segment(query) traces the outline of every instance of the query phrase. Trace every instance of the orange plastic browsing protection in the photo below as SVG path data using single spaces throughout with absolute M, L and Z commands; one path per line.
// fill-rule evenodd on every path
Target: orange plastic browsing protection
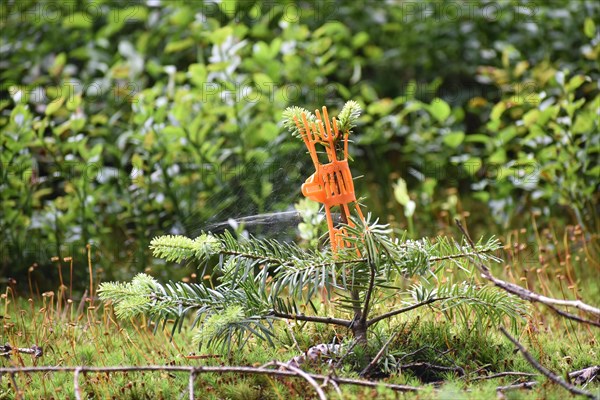
M 308 121 L 305 112 L 301 114 L 302 122 L 295 116 L 294 121 L 308 149 L 316 171 L 308 178 L 302 186 L 302 192 L 305 197 L 324 204 L 329 232 L 331 246 L 334 253 L 341 247 L 347 247 L 344 239 L 345 233 L 344 229 L 334 227 L 331 212 L 332 207 L 339 206 L 342 214 L 342 220 L 350 225 L 354 226 L 350 218 L 350 210 L 348 204 L 353 203 L 359 218 L 364 221 L 364 217 L 356 200 L 353 182 L 348 162 L 348 142 L 349 130 L 340 133 L 336 118 L 330 123 L 326 107 L 322 107 L 323 119 L 318 109 L 315 113 L 317 118 L 315 122 Z M 325 164 L 320 163 L 317 154 L 316 144 L 320 144 L 326 151 L 329 162 Z M 336 144 L 340 139 L 343 134 L 343 159 L 338 160 L 336 153 Z

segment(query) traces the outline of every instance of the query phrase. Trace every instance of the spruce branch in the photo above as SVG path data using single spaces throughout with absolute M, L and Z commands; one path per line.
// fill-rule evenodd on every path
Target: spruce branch
M 115 314 L 120 318 L 127 318 L 141 314 L 150 311 L 151 295 L 157 287 L 158 283 L 155 279 L 145 274 L 141 273 L 134 277 L 132 281 L 123 283 L 115 282 L 105 282 L 101 284 L 98 290 L 98 294 L 103 301 L 112 301 L 115 305 Z

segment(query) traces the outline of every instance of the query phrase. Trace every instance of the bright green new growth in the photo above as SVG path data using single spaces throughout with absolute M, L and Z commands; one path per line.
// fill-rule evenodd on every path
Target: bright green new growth
M 353 128 L 361 112 L 361 106 L 355 101 L 351 100 L 346 103 L 337 117 L 338 123 L 339 131 L 343 133 L 348 132 Z M 302 121 L 301 113 L 305 113 L 307 119 L 310 123 L 316 121 L 316 117 L 314 114 L 303 108 L 294 106 L 295 107 L 289 107 L 284 111 L 282 116 L 283 124 L 294 136 L 301 136 L 296 125 L 294 118 L 298 119 L 298 121 Z
M 356 126 L 355 123 L 359 116 L 362 111 L 360 105 L 356 101 L 350 100 L 344 106 L 342 110 L 338 116 L 339 126 L 340 132 L 349 132 L 352 128 Z
M 178 262 L 195 257 L 200 258 L 215 251 L 219 247 L 219 242 L 211 235 L 203 234 L 195 239 L 191 239 L 180 235 L 167 235 L 154 238 L 151 242 L 149 247 L 153 252 L 154 256 L 164 259 L 171 262 Z
M 205 233 L 195 239 L 179 236 L 163 236 L 152 240 L 153 255 L 172 261 L 192 260 L 211 267 L 218 284 L 213 288 L 197 283 L 172 282 L 164 285 L 141 273 L 130 283 L 103 283 L 99 291 L 102 300 L 112 300 L 118 317 L 129 317 L 144 313 L 156 322 L 175 320 L 173 330 L 180 329 L 185 317 L 193 311 L 196 315 L 191 326 L 200 328 L 195 337 L 202 345 L 218 345 L 228 350 L 233 346 L 242 346 L 252 337 L 267 341 L 274 346 L 274 322 L 283 318 L 342 326 L 350 330 L 356 339 L 366 343 L 368 330 L 380 321 L 399 315 L 404 307 L 428 305 L 437 307 L 447 318 L 460 320 L 478 330 L 485 330 L 488 325 L 495 325 L 509 317 L 513 323 L 526 311 L 521 301 L 493 287 L 479 287 L 473 281 L 472 271 L 467 258 L 475 255 L 465 244 L 441 237 L 416 241 L 392 239 L 389 227 L 376 223 L 355 221 L 355 227 L 346 226 L 349 237 L 359 251 L 347 249 L 338 252 L 335 258 L 329 250 L 315 251 L 301 248 L 297 245 L 265 239 L 236 239 L 229 232 L 219 235 Z M 337 317 L 321 316 L 313 301 L 325 288 L 335 307 Z M 496 239 L 477 243 L 478 257 L 485 261 L 499 261 L 492 253 L 501 247 Z M 451 266 L 462 269 L 468 277 L 464 283 L 440 283 L 439 278 L 445 269 Z M 396 299 L 396 309 L 382 308 L 386 312 L 380 312 L 378 308 L 390 295 Z M 315 315 L 306 315 L 304 304 L 313 310 Z M 407 282 L 413 282 L 409 289 L 403 289 Z
M 282 115 L 282 119 L 284 127 L 285 127 L 296 136 L 301 136 L 295 121 L 295 117 L 300 123 L 302 120 L 302 112 L 306 115 L 307 121 L 312 122 L 316 121 L 315 115 L 309 111 L 301 107 L 293 106 L 285 109 Z
M 148 312 L 151 304 L 148 300 L 152 296 L 159 284 L 155 279 L 148 275 L 141 273 L 134 277 L 132 281 L 124 283 L 116 282 L 109 282 L 101 284 L 102 292 L 101 297 L 104 299 L 109 299 L 114 301 L 118 301 L 118 307 L 115 307 L 115 313 L 120 318 L 127 318 L 136 315 Z

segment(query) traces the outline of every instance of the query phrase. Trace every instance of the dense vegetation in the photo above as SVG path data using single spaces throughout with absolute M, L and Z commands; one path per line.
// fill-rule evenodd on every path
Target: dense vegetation
M 286 209 L 298 198 L 298 188 L 308 164 L 301 147 L 277 124 L 288 105 L 340 107 L 348 98 L 358 100 L 365 110 L 352 151 L 355 169 L 365 176 L 356 183 L 372 212 L 405 226 L 406 220 L 393 194 L 393 184 L 404 178 L 418 211 L 412 216 L 422 234 L 434 234 L 440 227 L 440 212 L 458 216 L 465 200 L 474 220 L 486 214 L 486 228 L 495 232 L 492 221 L 502 228 L 534 211 L 545 221 L 558 216 L 596 231 L 595 205 L 598 199 L 598 117 L 598 27 L 599 5 L 592 1 L 540 3 L 508 2 L 475 5 L 461 2 L 413 4 L 309 2 L 276 4 L 255 2 L 117 3 L 106 1 L 72 4 L 23 1 L 2 3 L 1 115 L 2 137 L 1 182 L 2 273 L 23 282 L 32 263 L 48 268 L 51 256 L 75 255 L 76 274 L 85 270 L 85 244 L 92 243 L 94 263 L 108 278 L 129 276 L 155 263 L 146 251 L 151 237 L 164 232 L 193 234 L 210 219 Z
M 600 161 L 600 3 L 591 0 L 515 1 L 344 2 L 340 1 L 95 1 L 66 2 L 13 0 L 0 3 L 0 285 L 3 295 L 1 342 L 23 347 L 36 343 L 45 348 L 44 365 L 95 365 L 187 363 L 195 332 L 185 327 L 172 345 L 161 339 L 185 324 L 166 313 L 155 337 L 147 335 L 145 317 L 120 322 L 114 319 L 112 305 L 100 305 L 95 297 L 99 281 L 127 280 L 144 271 L 152 285 L 182 280 L 181 287 L 215 287 L 215 272 L 195 268 L 201 263 L 220 267 L 217 253 L 184 257 L 153 256 L 149 248 L 153 237 L 166 234 L 195 237 L 212 224 L 251 214 L 298 209 L 302 218 L 298 233 L 288 237 L 302 254 L 323 247 L 323 223 L 315 205 L 300 199 L 300 184 L 313 172 L 304 146 L 285 129 L 281 116 L 288 106 L 312 109 L 326 105 L 335 116 L 351 98 L 363 108 L 350 144 L 356 191 L 366 209 L 405 240 L 430 237 L 434 258 L 450 254 L 463 239 L 443 239 L 458 233 L 453 220 L 460 219 L 474 238 L 498 236 L 491 259 L 504 262 L 491 268 L 498 277 L 554 298 L 599 299 Z M 515 370 L 532 372 L 495 329 L 502 315 L 480 330 L 472 328 L 473 314 L 433 306 L 375 326 L 365 353 L 371 358 L 390 340 L 378 372 L 401 384 L 446 380 L 444 394 L 456 395 L 478 374 Z M 598 356 L 598 331 L 556 318 L 540 307 L 531 307 L 516 323 L 539 361 L 563 373 L 590 366 Z M 275 358 L 285 359 L 315 343 L 348 339 L 339 327 L 296 323 L 274 326 L 270 334 L 280 346 L 257 357 L 246 351 L 224 356 L 214 364 L 260 364 Z M 250 398 L 301 396 L 303 388 L 262 377 L 223 376 L 201 379 L 200 387 L 221 384 L 214 397 L 234 397 L 240 390 Z M 145 377 L 141 387 L 99 376 L 84 389 L 98 398 L 126 393 L 130 398 L 170 398 L 185 386 L 185 379 L 162 380 Z M 432 287 L 465 282 L 484 288 L 469 258 L 451 265 L 441 264 Z M 63 397 L 60 379 L 48 384 L 34 380 L 29 397 Z M 244 228 L 233 223 L 234 236 L 215 236 L 229 247 L 247 246 L 233 239 L 245 237 Z M 424 362 L 451 368 L 434 372 L 400 366 Z M 495 394 L 496 384 L 469 386 L 474 396 Z M 354 357 L 344 364 L 345 372 L 361 371 L 366 358 Z M 411 270 L 401 285 L 405 296 L 421 277 Z M 30 365 L 28 358 L 15 355 L 3 365 Z M 0 398 L 13 396 L 12 386 L 1 379 Z M 384 313 L 390 306 L 383 294 L 373 312 Z M 542 387 L 537 396 L 560 396 L 565 393 Z M 351 390 L 344 394 L 364 398 L 375 394 Z M 315 312 L 330 312 L 327 303 L 313 306 Z M 552 335 L 569 336 L 569 343 L 556 343 Z M 452 371 L 457 365 L 464 369 L 458 381 Z M 255 233 L 269 237 L 270 231 L 271 226 Z M 453 244 L 438 254 L 440 243 Z M 249 263 L 248 274 L 261 266 Z M 135 335 L 145 342 L 137 348 Z

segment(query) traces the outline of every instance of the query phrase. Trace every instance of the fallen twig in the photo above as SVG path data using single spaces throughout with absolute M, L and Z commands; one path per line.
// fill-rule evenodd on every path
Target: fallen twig
M 470 381 L 484 380 L 493 379 L 509 376 L 514 376 L 529 377 L 536 376 L 537 374 L 521 372 L 513 371 L 506 371 L 508 372 L 503 372 L 490 375 L 482 376 L 480 376 L 470 379 Z
M 354 339 L 346 351 L 337 361 L 333 368 L 336 369 L 340 368 L 340 367 L 347 356 L 351 354 L 354 348 L 358 343 L 359 342 L 355 339 Z
M 74 378 L 73 376 L 74 382 L 74 389 L 75 399 L 77 400 L 81 400 L 81 392 L 79 384 L 79 378 L 80 368 L 76 368 L 74 372 Z
M 403 331 L 406 324 L 406 322 L 402 327 L 402 328 L 393 333 L 382 347 L 373 359 L 362 371 L 359 375 L 361 377 L 365 377 L 375 366 L 379 361 L 387 348 L 392 341 L 397 335 L 399 333 Z
M 563 387 L 573 394 L 586 396 L 591 399 L 597 398 L 591 393 L 580 389 L 570 384 L 551 371 L 540 364 L 524 347 L 519 341 L 512 337 L 504 327 L 500 326 L 499 328 L 502 333 L 517 347 L 524 357 L 534 368 L 547 377 L 547 378 Z
M 4 345 L 0 345 L 0 356 L 9 357 L 15 351 L 20 353 L 31 354 L 38 358 L 43 356 L 43 349 L 36 345 L 32 345 L 31 348 L 14 348 L 8 343 Z
M 575 383 L 580 385 L 591 382 L 594 379 L 600 374 L 600 365 L 589 367 L 581 370 L 575 371 L 569 373 L 569 378 L 575 378 Z
M 195 367 L 191 366 L 160 366 L 152 365 L 150 366 L 126 366 L 104 367 L 78 366 L 79 367 L 67 366 L 50 366 L 26 367 L 0 368 L 0 376 L 6 373 L 12 375 L 19 373 L 58 372 L 99 373 L 106 372 L 152 371 L 186 372 L 197 375 L 205 373 L 225 373 L 258 374 L 277 376 L 294 377 L 302 377 L 298 372 L 273 369 L 238 366 Z M 338 385 L 343 384 L 375 388 L 382 387 L 399 392 L 415 392 L 425 389 L 421 387 L 405 385 L 384 383 L 380 382 L 348 378 L 318 374 L 306 373 L 306 375 L 317 381 L 326 382 L 324 381 L 333 382 Z
M 270 365 L 278 366 L 276 367 L 287 369 L 290 371 L 294 372 L 298 375 L 303 378 L 314 388 L 318 395 L 320 400 L 325 400 L 327 399 L 326 395 L 322 389 L 317 383 L 314 378 L 310 376 L 311 375 L 298 368 L 290 364 L 283 363 L 276 361 L 267 364 L 263 367 Z M 325 379 L 324 382 L 326 382 L 330 379 Z
M 600 309 L 589 305 L 578 300 L 564 300 L 551 298 L 531 291 L 515 284 L 501 280 L 493 276 L 488 266 L 484 264 L 479 256 L 479 262 L 475 261 L 473 257 L 467 256 L 479 269 L 483 277 L 504 290 L 530 302 L 538 302 L 543 304 L 558 314 L 566 318 L 598 327 L 600 327 Z M 598 321 L 586 319 L 570 313 L 561 310 L 555 307 L 556 305 L 574 307 L 578 309 L 594 315 L 598 317 Z M 475 245 L 467 232 L 457 218 L 456 224 L 467 240 L 472 249 L 476 249 Z
M 529 382 L 525 382 L 504 386 L 500 386 L 496 388 L 496 392 L 501 392 L 510 390 L 521 389 L 531 389 L 539 383 L 535 381 L 527 381 Z
M 414 362 L 399 366 L 398 369 L 408 369 L 421 368 L 437 370 L 442 371 L 450 371 L 459 373 L 459 375 L 464 376 L 465 372 L 463 368 L 459 366 L 452 367 L 433 364 L 426 362 Z

